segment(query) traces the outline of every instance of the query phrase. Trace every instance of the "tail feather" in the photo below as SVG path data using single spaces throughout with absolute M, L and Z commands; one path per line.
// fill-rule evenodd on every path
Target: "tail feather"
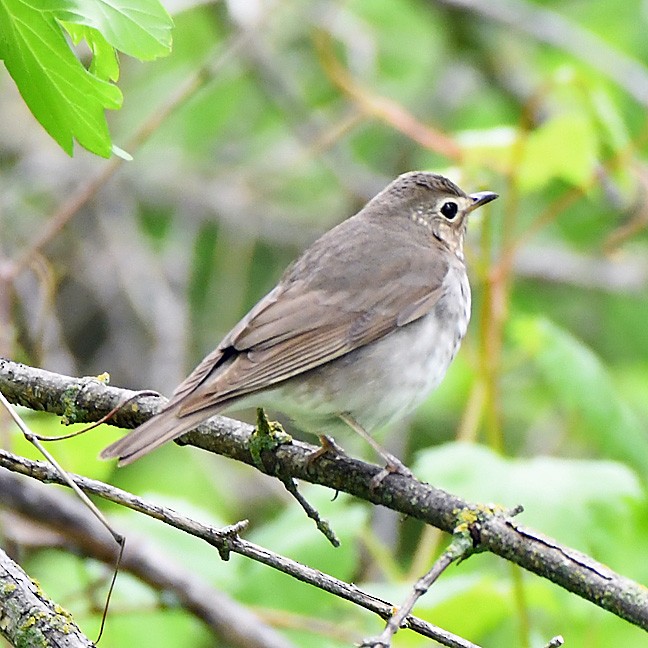
M 105 448 L 100 454 L 101 459 L 119 458 L 119 466 L 126 465 L 155 449 L 166 442 L 176 438 L 197 426 L 207 418 L 204 411 L 197 412 L 187 416 L 178 417 L 179 407 L 168 410 L 164 410 L 147 421 L 120 439 Z

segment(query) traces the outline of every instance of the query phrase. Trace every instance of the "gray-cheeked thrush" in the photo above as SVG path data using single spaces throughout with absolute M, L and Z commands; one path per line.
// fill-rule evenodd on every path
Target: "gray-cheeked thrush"
M 398 177 L 356 214 L 320 237 L 286 271 L 275 288 L 259 301 L 220 343 L 176 389 L 167 405 L 155 416 L 101 452 L 103 458 L 117 457 L 126 465 L 231 406 L 266 405 L 287 414 L 308 431 L 327 432 L 340 421 L 364 435 L 387 426 L 414 409 L 442 379 L 465 334 L 470 317 L 471 297 L 462 250 L 468 213 L 498 197 L 492 192 L 467 194 L 444 176 L 427 172 L 409 172 Z

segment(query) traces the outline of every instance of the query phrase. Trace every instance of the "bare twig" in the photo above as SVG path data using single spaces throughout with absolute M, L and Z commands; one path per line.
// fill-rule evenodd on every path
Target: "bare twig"
M 11 405 L 0 390 L 0 403 L 4 406 L 27 440 L 35 446 L 59 474 L 63 482 L 71 488 L 76 493 L 79 498 L 108 531 L 118 545 L 122 546 L 124 542 L 124 538 L 113 530 L 103 515 L 94 504 L 80 488 L 76 484 L 53 456 L 44 447 L 41 443 L 38 436 L 34 434 L 31 430 L 17 413 L 11 406 Z
M 223 48 L 220 44 L 216 52 L 209 55 L 206 63 L 202 66 L 171 95 L 164 105 L 158 108 L 141 126 L 124 147 L 131 152 L 141 147 L 160 126 L 171 115 L 200 89 L 213 79 L 215 74 L 235 56 L 253 34 L 247 32 L 240 32 Z M 123 159 L 113 156 L 96 176 L 68 198 L 50 217 L 34 239 L 10 266 L 11 277 L 14 278 L 31 264 L 33 258 L 37 254 L 56 237 L 59 233 L 100 190 L 122 165 Z
M 292 443 L 292 437 L 286 433 L 279 422 L 269 422 L 263 408 L 257 408 L 257 425 L 251 437 L 250 449 L 256 465 L 262 472 L 275 475 L 283 484 L 286 489 L 298 503 L 310 519 L 314 521 L 317 528 L 334 547 L 340 547 L 340 542 L 328 521 L 322 518 L 319 513 L 306 499 L 299 491 L 295 480 L 289 474 L 285 474 L 279 469 L 281 464 L 274 464 L 270 466 L 264 463 L 262 455 L 263 451 L 270 451 L 284 443 Z
M 355 102 L 358 107 L 364 114 L 382 121 L 420 145 L 456 161 L 461 158 L 461 150 L 457 143 L 448 135 L 437 129 L 422 123 L 396 101 L 388 98 L 376 95 L 361 86 L 335 56 L 333 44 L 328 34 L 320 29 L 314 33 L 314 42 L 320 57 L 322 67 L 333 83 L 346 95 Z
M 24 421 L 11 406 L 4 396 L 0 391 L 0 403 L 4 406 L 27 440 L 34 445 L 58 473 L 65 484 L 71 488 L 87 508 L 112 536 L 119 549 L 105 601 L 101 622 L 96 642 L 100 640 L 104 630 L 107 614 L 124 550 L 125 542 L 125 537 L 114 530 L 105 517 L 88 497 L 75 483 L 67 472 L 42 444 L 39 435 L 34 434 Z
M 211 585 L 200 574 L 188 572 L 173 556 L 163 552 L 153 541 L 129 531 L 129 540 L 124 554 L 121 568 L 159 592 L 171 592 L 182 606 L 206 624 L 214 634 L 230 646 L 238 648 L 290 648 L 294 645 L 266 624 L 254 613 Z M 115 558 L 115 546 L 107 538 L 103 528 L 81 503 L 71 496 L 2 469 L 0 473 L 0 502 L 3 507 L 32 521 L 39 529 L 46 528 L 59 535 L 66 548 L 112 565 Z M 17 525 L 12 525 L 4 531 L 12 537 Z M 24 531 L 16 539 L 21 545 L 25 542 Z
M 425 594 L 441 574 L 455 561 L 465 558 L 474 550 L 473 541 L 466 526 L 462 525 L 462 530 L 455 532 L 451 543 L 435 562 L 432 568 L 421 578 L 417 581 L 408 598 L 397 610 L 388 621 L 384 630 L 378 637 L 364 640 L 361 646 L 365 648 L 389 648 L 393 636 L 405 623 L 418 599 Z

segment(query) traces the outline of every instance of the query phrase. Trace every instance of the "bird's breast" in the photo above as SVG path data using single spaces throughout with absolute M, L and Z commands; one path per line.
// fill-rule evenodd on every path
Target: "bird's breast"
M 381 339 L 352 351 L 289 381 L 272 394 L 277 400 L 275 407 L 287 413 L 307 429 L 320 432 L 325 431 L 327 420 L 335 419 L 340 413 L 348 413 L 369 431 L 385 427 L 406 415 L 419 405 L 442 380 L 466 332 L 470 316 L 471 301 L 469 284 L 463 268 L 451 268 L 444 286 L 445 290 L 431 311 L 417 320 L 395 330 Z

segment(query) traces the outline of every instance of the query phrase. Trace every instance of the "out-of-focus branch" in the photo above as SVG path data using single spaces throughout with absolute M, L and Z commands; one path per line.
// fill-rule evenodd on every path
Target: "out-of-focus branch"
M 557 283 L 613 292 L 636 292 L 645 291 L 648 286 L 648 259 L 638 255 L 621 257 L 617 259 L 596 258 L 557 246 L 527 246 L 516 251 L 513 265 L 515 273 L 519 276 Z
M 229 646 L 243 648 L 290 648 L 293 644 L 262 622 L 258 616 L 207 583 L 197 574 L 188 572 L 146 538 L 134 536 L 130 531 L 120 567 L 158 591 L 172 592 L 180 604 L 210 627 L 213 632 Z M 3 470 L 0 474 L 0 505 L 27 518 L 36 524 L 58 534 L 66 545 L 83 554 L 114 566 L 116 547 L 103 527 L 76 498 Z
M 302 100 L 298 91 L 298 83 L 291 73 L 276 56 L 272 48 L 264 39 L 262 32 L 241 54 L 242 58 L 248 61 L 251 69 L 257 76 L 259 87 L 282 114 L 286 124 L 293 130 L 307 157 L 316 157 L 336 178 L 341 186 L 352 196 L 358 196 L 366 201 L 372 197 L 388 182 L 390 178 L 377 178 L 367 172 L 365 168 L 355 160 L 348 147 L 343 145 L 343 137 L 347 132 L 363 122 L 364 114 L 356 111 L 334 126 L 330 124 Z
M 387 124 L 425 148 L 436 152 L 449 158 L 454 161 L 458 161 L 461 157 L 461 150 L 457 143 L 449 136 L 439 130 L 424 124 L 418 120 L 399 103 L 391 99 L 376 95 L 361 86 L 335 56 L 331 40 L 324 31 L 316 31 L 314 35 L 315 42 L 323 68 L 333 83 L 356 104 L 363 113 Z
M 520 526 L 502 515 L 490 515 L 475 530 L 475 540 L 480 550 L 490 551 L 535 573 L 643 628 L 648 630 L 648 590 L 634 581 L 621 576 L 578 551 L 562 546 L 554 540 Z M 345 492 L 416 518 L 448 532 L 453 532 L 465 513 L 483 507 L 471 504 L 456 496 L 401 475 L 391 475 L 377 487 L 372 487 L 372 478 L 381 471 L 380 467 L 340 455 L 325 455 L 311 462 L 314 446 L 294 441 L 262 454 L 267 474 L 283 474 Z M 76 420 L 96 420 L 133 393 L 87 379 L 77 379 L 27 367 L 7 360 L 0 360 L 0 389 L 10 401 L 36 409 L 75 415 Z M 180 441 L 256 466 L 248 445 L 253 427 L 224 417 L 215 417 L 182 437 Z M 162 400 L 147 397 L 131 402 L 115 414 L 114 421 L 118 426 L 131 427 L 146 420 L 157 410 Z M 26 460 L 18 461 L 7 453 L 0 453 L 0 465 L 31 476 L 34 470 L 45 476 L 44 467 Z M 269 552 L 256 547 L 250 556 L 263 562 Z M 336 587 L 343 587 L 339 594 L 347 599 L 348 585 L 337 582 Z M 89 488 L 90 480 L 78 478 L 81 488 Z M 47 469 L 47 478 L 58 482 L 57 476 Z M 105 485 L 101 484 L 97 493 L 105 497 Z M 236 536 L 236 544 L 240 548 L 244 542 Z
M 631 210 L 631 214 L 629 220 L 618 226 L 607 238 L 604 244 L 604 249 L 608 254 L 613 254 L 627 241 L 633 237 L 648 229 L 648 166 L 642 163 L 635 165 L 634 169 L 638 183 L 638 190 L 637 195 Z
M 437 0 L 438 3 L 449 7 L 465 9 L 518 31 L 529 35 L 535 39 L 549 44 L 569 53 L 586 64 L 592 66 L 622 88 L 631 96 L 644 105 L 648 105 L 648 68 L 638 61 L 627 56 L 590 31 L 582 27 L 549 8 L 521 0 L 490 0 L 486 3 L 481 0 Z
M 51 215 L 30 244 L 26 246 L 17 259 L 9 266 L 12 277 L 16 276 L 30 265 L 35 255 L 45 247 L 100 190 L 122 165 L 123 160 L 114 156 L 102 168 L 98 174 L 65 200 Z M 165 103 L 144 122 L 126 145 L 127 150 L 132 151 L 142 146 L 172 114 L 208 82 L 213 79 L 215 74 L 243 47 L 252 34 L 247 32 L 241 32 L 231 39 L 232 40 L 204 65 L 197 70 Z

